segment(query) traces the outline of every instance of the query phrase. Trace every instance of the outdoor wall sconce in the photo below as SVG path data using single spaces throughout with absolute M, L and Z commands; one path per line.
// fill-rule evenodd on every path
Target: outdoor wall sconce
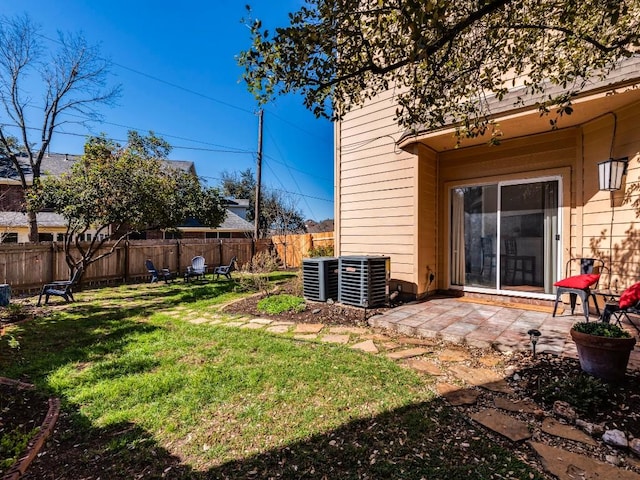
M 536 345 L 541 335 L 540 331 L 536 329 L 531 329 L 527 332 L 530 337 L 530 339 L 532 346 L 533 357 L 535 358 L 536 356 Z
M 622 186 L 622 177 L 626 174 L 628 162 L 628 157 L 618 158 L 619 159 L 609 158 L 608 160 L 598 163 L 598 168 L 599 190 L 604 191 L 613 191 L 620 190 Z

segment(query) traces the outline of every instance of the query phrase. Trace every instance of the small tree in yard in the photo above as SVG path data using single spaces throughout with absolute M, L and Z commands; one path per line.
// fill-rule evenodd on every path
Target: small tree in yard
M 114 252 L 118 245 L 132 233 L 147 230 L 175 228 L 189 218 L 195 218 L 205 225 L 215 228 L 223 221 L 226 213 L 222 199 L 217 189 L 201 187 L 198 177 L 170 167 L 164 161 L 170 150 L 169 145 L 152 133 L 148 136 L 141 136 L 135 132 L 130 132 L 127 145 L 121 146 L 103 137 L 93 137 L 87 141 L 82 159 L 74 165 L 70 172 L 59 177 L 46 177 L 42 183 L 42 194 L 29 200 L 39 207 L 45 206 L 64 216 L 67 222 L 67 228 L 64 244 L 66 260 L 72 274 L 79 267 L 85 272 L 89 265 Z M 96 234 L 88 245 L 80 243 L 77 236 L 85 234 L 90 229 L 96 229 Z M 98 253 L 107 240 L 115 241 L 105 253 Z

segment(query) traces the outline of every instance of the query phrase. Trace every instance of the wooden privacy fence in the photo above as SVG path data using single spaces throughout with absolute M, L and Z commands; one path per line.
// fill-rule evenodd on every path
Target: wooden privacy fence
M 157 268 L 168 268 L 173 272 L 184 273 L 194 256 L 203 256 L 209 268 L 228 263 L 233 256 L 237 256 L 239 265 L 247 263 L 254 254 L 273 248 L 271 239 L 262 239 L 255 241 L 251 239 L 185 239 L 181 240 L 140 240 L 124 242 L 117 247 L 114 253 L 89 266 L 80 283 L 84 285 L 138 281 L 149 277 L 144 261 L 150 259 Z M 10 284 L 13 294 L 37 290 L 45 283 L 70 278 L 62 244 L 55 242 L 32 244 L 0 244 L 0 283 Z M 114 244 L 106 243 L 101 251 L 107 251 Z
M 273 244 L 279 257 L 287 267 L 300 267 L 302 264 L 302 259 L 308 256 L 308 253 L 311 249 L 321 247 L 334 247 L 334 232 L 324 232 L 322 233 L 316 233 L 289 235 L 278 235 L 272 237 Z

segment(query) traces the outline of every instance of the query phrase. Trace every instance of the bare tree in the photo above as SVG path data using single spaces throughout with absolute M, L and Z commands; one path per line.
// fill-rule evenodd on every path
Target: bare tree
M 287 256 L 288 236 L 293 234 L 302 233 L 306 231 L 302 215 L 297 206 L 297 203 L 291 195 L 285 194 L 278 191 L 271 191 L 264 200 L 266 216 L 265 219 L 269 227 L 271 233 L 279 236 L 283 239 L 282 244 L 284 248 L 283 263 L 284 267 L 287 268 Z
M 38 198 L 42 162 L 55 132 L 65 123 L 82 123 L 98 120 L 100 116 L 96 108 L 99 104 L 111 104 L 120 95 L 120 86 L 107 87 L 107 79 L 110 63 L 100 56 L 99 48 L 88 44 L 82 34 L 66 34 L 59 32 L 56 51 L 48 51 L 44 45 L 45 38 L 40 34 L 40 29 L 27 15 L 13 18 L 0 17 L 0 101 L 3 109 L 0 113 L 0 157 L 15 170 L 20 180 L 27 202 L 27 212 L 29 224 L 29 241 L 38 241 L 38 228 L 35 208 L 29 208 L 29 198 Z M 65 113 L 75 112 L 80 120 L 71 121 Z M 42 96 L 42 103 L 35 102 L 31 96 L 35 93 Z M 34 84 L 32 77 L 40 74 L 40 83 Z

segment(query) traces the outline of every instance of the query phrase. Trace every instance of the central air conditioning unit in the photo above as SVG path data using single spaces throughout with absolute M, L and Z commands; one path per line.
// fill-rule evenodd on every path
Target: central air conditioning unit
M 303 258 L 303 295 L 306 300 L 325 302 L 330 299 L 336 300 L 338 295 L 338 259 L 334 257 Z
M 338 301 L 344 304 L 367 308 L 381 306 L 387 304 L 389 292 L 388 283 L 390 272 L 390 258 L 386 256 L 340 256 L 339 261 L 338 290 Z

